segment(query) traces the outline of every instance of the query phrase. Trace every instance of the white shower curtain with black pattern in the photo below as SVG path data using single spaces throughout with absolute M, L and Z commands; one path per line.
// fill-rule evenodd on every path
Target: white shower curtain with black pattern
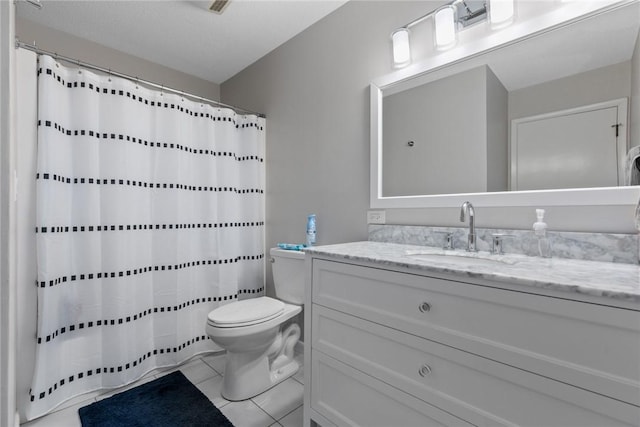
M 47 56 L 41 56 L 38 73 L 38 151 L 36 184 L 37 200 L 38 325 L 36 365 L 30 395 L 29 419 L 40 416 L 66 400 L 89 391 L 126 385 L 154 368 L 175 365 L 195 355 L 217 348 L 204 333 L 208 312 L 224 303 L 264 292 L 264 119 L 191 101 L 183 97 L 151 90 L 127 80 L 66 67 Z

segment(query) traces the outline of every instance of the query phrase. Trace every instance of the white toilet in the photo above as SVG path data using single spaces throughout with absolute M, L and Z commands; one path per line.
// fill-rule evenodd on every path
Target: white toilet
M 281 382 L 297 372 L 299 365 L 293 358 L 294 347 L 300 336 L 300 326 L 293 323 L 281 332 L 280 325 L 302 311 L 304 291 L 304 252 L 272 248 L 270 252 L 273 269 L 273 277 L 277 299 L 261 297 L 235 302 L 219 307 L 209 313 L 206 329 L 208 335 L 214 342 L 227 351 L 225 369 L 221 393 L 225 399 L 235 401 L 248 399 L 263 392 Z

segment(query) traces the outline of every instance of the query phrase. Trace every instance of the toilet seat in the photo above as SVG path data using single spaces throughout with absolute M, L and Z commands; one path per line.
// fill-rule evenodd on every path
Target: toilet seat
M 207 320 L 206 331 L 209 336 L 216 341 L 216 339 L 226 339 L 242 337 L 246 337 L 255 334 L 260 334 L 272 328 L 278 328 L 285 321 L 293 317 L 302 311 L 302 306 L 284 303 L 284 310 L 278 314 L 270 316 L 266 319 L 252 321 L 250 325 L 246 323 L 239 326 L 222 325 L 214 323 L 209 319 Z
M 268 297 L 259 297 L 257 298 L 234 302 L 217 308 L 209 313 L 208 318 L 208 324 L 218 328 L 233 328 L 253 325 L 265 322 L 280 316 L 285 311 L 285 304 L 281 301 Z

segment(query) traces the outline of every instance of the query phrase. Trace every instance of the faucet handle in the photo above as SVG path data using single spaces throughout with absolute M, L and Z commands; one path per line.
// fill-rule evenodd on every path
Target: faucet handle
M 503 249 L 503 241 L 501 241 L 505 238 L 511 238 L 515 237 L 514 235 L 502 233 L 492 233 L 492 248 L 491 253 L 500 255 L 504 254 Z
M 442 248 L 446 250 L 450 250 L 454 249 L 453 238 L 453 232 L 443 231 L 434 231 L 435 234 L 440 234 L 444 235 L 444 242 Z

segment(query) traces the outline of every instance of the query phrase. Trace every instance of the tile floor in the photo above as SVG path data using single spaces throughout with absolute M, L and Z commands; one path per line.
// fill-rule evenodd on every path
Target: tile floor
M 224 354 L 220 353 L 195 358 L 178 368 L 162 371 L 154 371 L 137 382 L 129 386 L 106 392 L 98 392 L 90 393 L 80 398 L 72 399 L 55 412 L 35 420 L 22 424 L 22 427 L 81 427 L 78 413 L 78 409 L 91 403 L 160 377 L 178 369 L 209 398 L 236 427 L 302 427 L 303 416 L 302 412 L 303 394 L 303 353 L 296 353 L 295 357 L 301 367 L 295 375 L 267 391 L 249 400 L 238 402 L 230 402 L 221 396 L 222 375 L 224 371 Z

